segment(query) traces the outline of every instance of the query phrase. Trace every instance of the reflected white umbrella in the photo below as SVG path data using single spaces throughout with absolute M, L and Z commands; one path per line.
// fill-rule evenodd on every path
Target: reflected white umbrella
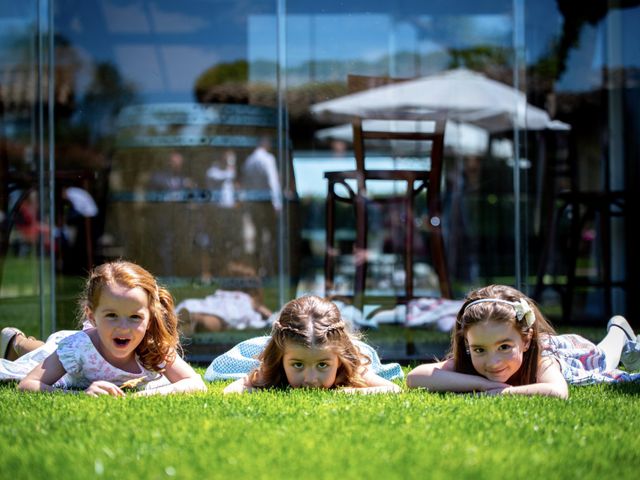
M 570 126 L 558 121 L 552 121 L 547 112 L 528 103 L 524 94 L 515 88 L 464 68 L 460 68 L 408 81 L 389 84 L 316 104 L 311 107 L 311 112 L 318 117 L 355 116 L 367 117 L 372 114 L 409 114 L 413 116 L 436 113 L 445 115 L 447 119 L 469 123 L 479 126 L 490 132 L 506 131 L 516 128 L 532 130 L 551 129 L 568 130 Z

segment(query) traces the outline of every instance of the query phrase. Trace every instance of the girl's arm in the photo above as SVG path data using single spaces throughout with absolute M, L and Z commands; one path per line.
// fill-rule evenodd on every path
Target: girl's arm
M 58 356 L 57 352 L 55 352 L 38 365 L 19 383 L 18 388 L 23 391 L 44 392 L 63 391 L 69 393 L 69 391 L 53 387 L 54 384 L 67 373 Z M 88 395 L 95 396 L 103 395 L 120 396 L 125 396 L 124 392 L 116 385 L 110 382 L 104 381 L 95 381 L 85 391 Z
M 233 382 L 225 387 L 223 391 L 224 394 L 237 393 L 241 393 L 250 392 L 254 390 L 254 386 L 251 382 L 250 378 L 248 375 L 244 377 Z
M 499 389 L 504 389 L 510 385 L 492 381 L 479 375 L 467 374 L 454 371 L 454 359 L 450 359 L 440 362 L 420 365 L 407 374 L 407 387 L 412 388 L 422 387 L 431 391 L 450 392 L 461 392 L 484 391 Z
M 492 390 L 487 393 L 492 394 L 500 394 L 507 395 L 511 394 L 520 395 L 541 395 L 561 398 L 566 399 L 569 397 L 568 386 L 557 362 L 549 357 L 543 357 L 540 362 L 538 369 L 538 381 L 534 384 L 518 386 L 509 386 L 505 388 Z
M 53 387 L 54 383 L 64 376 L 66 372 L 56 352 L 54 352 L 38 365 L 22 379 L 18 385 L 18 389 L 23 391 L 44 392 L 50 392 L 60 390 Z
M 342 388 L 341 391 L 349 393 L 365 394 L 384 393 L 400 393 L 402 389 L 396 384 L 379 376 L 369 369 L 362 375 L 366 383 L 366 387 L 350 387 Z
M 171 382 L 171 385 L 167 385 L 154 389 L 137 391 L 135 396 L 163 395 L 175 393 L 205 392 L 207 388 L 201 376 L 194 371 L 192 367 L 183 360 L 180 356 L 176 355 L 175 359 L 171 364 L 167 365 L 163 375 Z

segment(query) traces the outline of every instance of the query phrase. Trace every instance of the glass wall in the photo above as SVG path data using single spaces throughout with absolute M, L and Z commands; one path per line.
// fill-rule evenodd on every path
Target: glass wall
M 51 60 L 54 54 L 52 47 L 51 12 L 46 4 L 35 1 L 25 1 L 18 4 L 2 3 L 0 7 L 0 263 L 0 324 L 4 326 L 17 322 L 36 335 L 48 333 L 54 328 L 55 288 L 53 284 L 56 273 L 56 226 L 54 218 L 53 175 L 52 98 L 58 99 L 62 104 L 69 99 L 54 79 L 61 77 L 63 68 L 55 69 Z
M 412 271 L 415 297 L 441 297 L 443 283 L 451 283 L 453 298 L 460 298 L 471 286 L 489 282 L 515 283 L 519 252 L 516 248 L 514 170 L 515 159 L 520 157 L 516 139 L 525 126 L 525 118 L 511 118 L 524 103 L 518 87 L 519 59 L 514 41 L 524 26 L 517 24 L 512 1 L 448 3 L 435 2 L 352 2 L 346 11 L 341 2 L 326 2 L 320 7 L 310 2 L 289 3 L 286 19 L 286 86 L 298 190 L 305 215 L 301 233 L 304 251 L 301 284 L 302 291 L 323 291 L 325 280 L 324 256 L 326 251 L 324 214 L 328 188 L 322 177 L 325 172 L 355 169 L 354 148 L 351 121 L 354 115 L 364 119 L 363 127 L 384 130 L 421 130 L 421 122 L 435 114 L 445 117 L 444 155 L 434 159 L 427 148 L 402 147 L 399 142 L 365 141 L 367 169 L 426 170 L 442 162 L 442 173 L 434 180 L 442 185 L 436 213 L 428 211 L 425 191 L 416 194 L 413 220 L 408 218 L 403 203 L 392 201 L 405 195 L 407 182 L 367 181 L 368 233 L 364 253 L 354 248 L 356 232 L 352 205 L 336 204 L 335 236 L 331 258 L 335 271 L 330 293 L 345 295 L 353 294 L 355 265 L 364 255 L 369 261 L 365 286 L 368 293 L 377 297 L 392 296 L 392 303 L 406 293 L 405 234 L 410 221 L 414 230 Z M 444 272 L 438 271 L 432 236 L 444 235 Z M 380 304 L 389 304 L 380 298 L 365 307 L 365 315 Z M 395 319 L 401 323 L 407 312 L 401 308 L 395 311 Z M 505 93 L 495 105 L 497 92 Z
M 209 330 L 265 327 L 270 312 L 302 293 L 330 294 L 345 302 L 344 312 L 361 324 L 407 323 L 407 303 L 419 298 L 460 300 L 469 289 L 489 283 L 505 283 L 527 290 L 554 321 L 601 324 L 612 312 L 631 315 L 629 268 L 639 263 L 632 248 L 628 212 L 637 202 L 638 63 L 636 22 L 640 7 L 579 6 L 560 0 L 413 1 L 289 2 L 282 0 L 190 0 L 178 3 L 164 0 L 34 1 L 0 7 L 1 197 L 0 312 L 2 327 L 17 322 L 33 335 L 76 324 L 75 301 L 88 268 L 116 257 L 136 261 L 161 278 L 190 316 L 186 329 Z M 443 151 L 439 155 L 436 141 L 366 140 L 362 143 L 366 169 L 392 173 L 355 176 L 359 128 L 410 136 L 436 127 L 444 121 Z M 332 197 L 328 180 L 340 177 Z M 419 179 L 412 188 L 403 171 Z M 428 187 L 420 187 L 426 171 Z

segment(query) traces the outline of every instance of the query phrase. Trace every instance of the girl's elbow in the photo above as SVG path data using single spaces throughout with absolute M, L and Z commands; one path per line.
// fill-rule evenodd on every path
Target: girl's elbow
M 197 377 L 194 382 L 193 389 L 194 392 L 205 392 L 207 391 L 207 387 L 202 378 L 201 377 Z
M 569 389 L 567 384 L 561 385 L 547 384 L 547 388 L 545 394 L 549 396 L 565 400 L 569 399 Z
M 25 378 L 18 383 L 17 388 L 20 391 L 27 392 L 38 391 L 39 389 L 35 386 L 33 381 Z
M 567 385 L 564 385 L 564 386 L 558 389 L 557 392 L 557 397 L 561 399 L 566 400 L 569 398 L 569 390 Z
M 392 384 L 388 387 L 388 392 L 391 393 L 400 393 L 402 392 L 402 388 L 398 385 L 394 383 L 390 383 Z
M 408 388 L 416 388 L 425 386 L 425 379 L 429 378 L 433 372 L 433 368 L 426 366 L 421 366 L 419 372 L 415 369 L 407 374 L 406 383 Z
M 227 394 L 244 393 L 245 389 L 246 389 L 243 383 L 243 382 L 237 380 L 226 386 L 223 390 L 223 394 Z
M 561 399 L 566 400 L 569 398 L 569 386 L 565 379 L 561 380 L 563 381 L 553 383 L 554 390 L 556 394 L 557 397 Z
M 193 393 L 200 392 L 206 392 L 207 388 L 201 376 L 197 375 L 189 378 L 188 383 L 185 383 L 183 388 L 185 392 Z

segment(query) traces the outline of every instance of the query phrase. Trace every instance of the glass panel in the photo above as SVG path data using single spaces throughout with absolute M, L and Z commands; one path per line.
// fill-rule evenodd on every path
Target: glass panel
M 59 328 L 73 328 L 76 323 L 76 299 L 88 268 L 109 259 L 123 258 L 136 261 L 161 278 L 179 302 L 187 298 L 201 299 L 221 289 L 248 292 L 260 312 L 279 307 L 283 276 L 289 278 L 281 218 L 289 214 L 295 198 L 288 193 L 286 158 L 278 132 L 277 53 L 276 24 L 262 21 L 265 15 L 274 18 L 275 2 L 253 1 L 241 7 L 236 2 L 203 0 L 186 2 L 125 0 L 56 1 L 55 22 L 56 101 L 55 106 L 55 167 L 57 311 Z M 33 43 L 33 13 L 12 39 L 6 33 L 1 47 L 15 57 L 18 33 Z M 24 163 L 35 149 L 27 142 L 13 157 Z M 26 60 L 35 81 L 34 58 Z M 35 119 L 26 115 L 24 122 L 27 128 Z M 264 325 L 263 315 L 257 315 L 256 324 Z M 34 133 L 25 127 L 25 136 Z
M 52 329 L 51 305 L 55 304 L 51 285 L 51 273 L 57 248 L 57 230 L 52 223 L 52 207 L 48 175 L 53 159 L 49 149 L 49 134 L 52 119 L 48 107 L 52 89 L 49 55 L 51 36 L 49 11 L 47 2 L 26 1 L 22 2 L 3 2 L 0 11 L 0 318 L 8 321 L 30 335 L 41 336 Z
M 495 282 L 516 284 L 516 209 L 520 191 L 514 191 L 514 174 L 530 168 L 530 161 L 520 156 L 527 143 L 517 137 L 525 128 L 544 128 L 551 120 L 545 111 L 528 104 L 520 89 L 515 49 L 514 2 L 497 0 L 478 2 L 323 2 L 321 6 L 308 2 L 288 2 L 287 21 L 286 85 L 296 178 L 303 214 L 300 292 L 325 292 L 325 270 L 329 276 L 326 293 L 351 297 L 358 288 L 358 263 L 367 258 L 365 316 L 379 305 L 403 304 L 412 297 L 460 297 L 474 286 Z M 423 132 L 422 119 L 445 118 L 444 155 L 430 154 L 434 142 L 422 142 L 422 150 L 379 138 L 364 141 L 366 208 L 367 237 L 359 239 L 353 205 L 336 200 L 330 234 L 335 236 L 331 245 L 326 246 L 325 213 L 329 183 L 333 177 L 337 196 L 348 197 L 349 189 L 357 204 L 357 175 L 353 175 L 342 183 L 342 172 L 356 169 L 357 140 L 352 130 L 353 116 L 364 119 L 363 128 L 404 133 Z M 413 220 L 406 208 L 408 184 L 402 172 L 428 172 L 440 164 L 443 172 L 431 178 L 430 187 L 413 195 Z M 413 257 L 408 261 L 406 235 L 413 228 Z M 399 310 L 386 320 L 405 322 L 405 310 Z M 397 180 L 374 180 L 375 175 L 387 177 L 397 175 Z M 375 174 L 368 170 L 383 170 L 387 173 Z M 330 264 L 325 268 L 325 251 Z M 406 279 L 412 274 L 413 285 Z
M 627 215 L 634 204 L 639 174 L 637 158 L 638 112 L 636 26 L 640 7 L 615 4 L 607 9 L 552 0 L 525 2 L 521 0 L 365 2 L 258 0 L 240 3 L 229 0 L 59 0 L 52 17 L 48 2 L 4 2 L 0 8 L 0 94 L 2 126 L 0 145 L 1 277 L 1 318 L 25 318 L 28 333 L 51 329 L 55 318 L 62 329 L 75 325 L 75 300 L 87 269 L 102 261 L 121 257 L 137 261 L 162 278 L 180 302 L 231 290 L 247 293 L 257 323 L 263 326 L 266 314 L 300 293 L 336 294 L 358 302 L 367 294 L 366 316 L 379 305 L 403 307 L 410 298 L 461 298 L 470 288 L 489 283 L 505 283 L 528 289 L 554 320 L 601 321 L 603 314 L 636 312 L 628 297 L 628 265 L 637 265 Z M 438 134 L 426 140 L 415 137 L 439 131 L 439 119 L 445 119 L 442 156 L 437 154 Z M 353 204 L 329 201 L 329 180 L 335 181 L 335 195 L 360 199 Z M 406 322 L 406 309 L 373 321 Z M 369 178 L 358 182 L 356 157 L 362 158 Z M 378 131 L 360 145 L 357 117 L 363 120 L 361 132 Z M 333 205 L 332 226 L 327 228 L 327 207 Z M 421 189 L 424 174 L 441 165 Z M 357 219 L 366 220 L 367 234 L 357 228 Z M 411 196 L 407 178 L 417 179 Z
M 626 294 L 630 283 L 626 266 L 637 264 L 627 220 L 638 178 L 637 145 L 637 75 L 640 57 L 632 45 L 637 42 L 637 24 L 640 8 L 636 6 L 579 7 L 571 3 L 548 1 L 526 3 L 528 59 L 528 95 L 540 104 L 546 105 L 550 112 L 570 126 L 569 130 L 549 130 L 538 135 L 530 145 L 529 159 L 535 159 L 528 185 L 532 200 L 529 205 L 529 256 L 530 280 L 536 297 L 554 318 L 583 323 L 593 322 L 599 325 L 609 316 L 635 310 Z

